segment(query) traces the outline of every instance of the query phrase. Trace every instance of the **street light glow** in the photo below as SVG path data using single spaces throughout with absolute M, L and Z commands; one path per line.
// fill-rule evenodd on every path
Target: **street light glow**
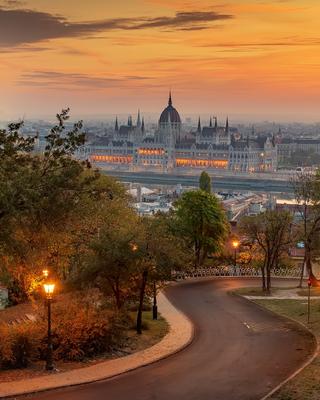
M 239 241 L 238 240 L 234 240 L 232 243 L 232 244 L 235 249 L 239 247 Z
M 44 286 L 44 290 L 48 299 L 51 299 L 54 292 L 55 286 L 55 284 L 53 283 L 47 283 L 42 286 Z

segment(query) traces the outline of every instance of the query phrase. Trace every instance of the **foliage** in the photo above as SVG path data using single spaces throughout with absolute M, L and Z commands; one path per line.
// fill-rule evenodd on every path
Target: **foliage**
M 264 290 L 270 291 L 271 287 L 271 272 L 281 261 L 289 249 L 295 239 L 295 233 L 292 224 L 292 215 L 285 211 L 270 210 L 255 216 L 244 217 L 240 222 L 239 230 L 245 238 L 246 242 L 255 249 L 255 258 L 262 271 L 262 285 Z
M 76 258 L 75 254 L 80 235 L 84 241 L 98 232 L 99 226 L 99 205 L 104 211 L 114 199 L 125 198 L 124 189 L 112 179 L 92 170 L 89 162 L 79 162 L 72 155 L 84 142 L 85 136 L 82 130 L 82 121 L 75 123 L 71 129 L 67 130 L 64 123 L 69 119 L 68 108 L 57 115 L 58 122 L 50 131 L 46 138 L 47 143 L 43 154 L 35 154 L 34 138 L 24 139 L 21 132 L 22 123 L 9 125 L 8 130 L 0 131 L 0 138 L 3 148 L 2 153 L 3 157 L 0 161 L 0 221 L 2 229 L 0 231 L 0 255 L 1 259 L 0 278 L 9 287 L 10 299 L 13 304 L 24 301 L 34 294 L 41 281 L 41 270 L 48 266 L 61 279 L 65 281 L 71 273 L 70 264 Z
M 303 241 L 305 250 L 304 261 L 302 268 L 306 267 L 313 284 L 316 285 L 317 281 L 312 269 L 312 259 L 319 248 L 320 218 L 320 175 L 319 171 L 315 175 L 307 172 L 297 174 L 295 178 L 292 181 L 295 197 L 297 204 L 297 210 L 300 215 L 301 222 L 300 225 L 300 240 Z M 300 286 L 302 285 L 303 273 L 303 269 L 301 272 L 301 277 Z
M 28 366 L 31 362 L 37 358 L 37 347 L 40 343 L 41 337 L 38 327 L 32 321 L 20 324 L 11 326 L 4 324 L 0 325 L 0 333 L 1 337 L 0 346 L 0 369 L 17 368 L 23 368 Z
M 174 219 L 174 225 L 175 233 L 184 239 L 187 246 L 193 247 L 194 253 L 194 267 L 202 265 L 208 254 L 216 252 L 220 249 L 228 231 L 228 224 L 223 210 L 217 198 L 213 195 L 201 190 L 185 192 L 175 205 L 176 209 Z
M 211 179 L 207 172 L 203 171 L 200 176 L 199 183 L 199 187 L 202 191 L 203 190 L 208 193 L 211 193 L 211 188 L 212 190 L 211 183 Z
M 113 312 L 100 306 L 97 297 L 84 295 L 72 298 L 65 298 L 63 302 L 53 303 L 52 308 L 52 332 L 55 360 L 80 361 L 88 357 L 92 357 L 122 346 L 126 337 L 126 331 L 131 323 L 126 315 Z M 45 359 L 47 350 L 46 343 L 46 311 L 42 308 L 38 310 L 39 318 L 36 322 L 24 322 L 11 326 L 4 324 L 0 326 L 1 341 L 0 346 L 0 368 L 21 368 L 26 367 L 31 363 L 40 359 Z

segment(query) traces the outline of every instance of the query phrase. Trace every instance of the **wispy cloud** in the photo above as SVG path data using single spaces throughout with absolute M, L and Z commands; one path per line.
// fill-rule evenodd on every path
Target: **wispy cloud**
M 76 73 L 68 73 L 53 71 L 35 71 L 23 73 L 17 83 L 24 86 L 32 86 L 49 88 L 54 89 L 52 88 L 71 87 L 81 89 L 87 88 L 88 89 L 104 89 L 119 86 L 122 84 L 135 81 L 137 82 L 145 80 L 152 80 L 152 77 L 133 75 L 118 77 L 110 77 L 94 76 L 86 74 Z
M 26 44 L 34 43 L 55 38 L 78 37 L 103 32 L 115 30 L 140 30 L 144 29 L 187 30 L 201 30 L 210 28 L 216 22 L 230 19 L 234 16 L 227 14 L 222 14 L 212 11 L 177 12 L 174 16 L 162 16 L 153 18 L 149 17 L 127 18 L 119 18 L 87 22 L 72 22 L 61 16 L 51 14 L 32 10 L 18 9 L 7 9 L 2 7 L 0 10 L 0 47 L 20 46 Z

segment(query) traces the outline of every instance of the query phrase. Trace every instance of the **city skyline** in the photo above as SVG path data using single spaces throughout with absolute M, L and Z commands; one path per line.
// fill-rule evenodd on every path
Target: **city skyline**
M 317 26 L 320 7 L 318 1 L 229 1 L 225 3 L 217 1 L 186 1 L 130 0 L 118 4 L 96 0 L 89 3 L 72 1 L 67 2 L 43 0 L 13 1 L 0 1 L 0 44 L 1 52 L 0 81 L 3 95 L 0 104 L 0 119 L 50 116 L 63 107 L 70 106 L 73 115 L 84 117 L 132 113 L 139 108 L 146 114 L 156 114 L 163 104 L 170 89 L 183 115 L 228 115 L 233 119 L 289 121 L 319 121 L 317 106 L 320 100 L 319 81 L 319 57 L 317 53 L 320 43 Z

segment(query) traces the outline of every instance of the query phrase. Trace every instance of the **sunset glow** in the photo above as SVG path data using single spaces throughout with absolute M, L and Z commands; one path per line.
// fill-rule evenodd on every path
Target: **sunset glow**
M 64 106 L 69 106 L 75 116 L 98 116 L 135 112 L 139 108 L 145 113 L 158 113 L 166 103 L 168 91 L 172 90 L 175 103 L 182 115 L 212 113 L 237 118 L 242 114 L 254 119 L 263 118 L 302 120 L 319 120 L 320 86 L 320 37 L 319 28 L 320 4 L 318 0 L 290 1 L 234 0 L 223 1 L 189 0 L 124 0 L 117 2 L 107 0 L 75 1 L 28 0 L 24 1 L 0 1 L 0 45 L 1 49 L 0 76 L 1 85 L 0 118 L 11 118 L 53 115 Z

